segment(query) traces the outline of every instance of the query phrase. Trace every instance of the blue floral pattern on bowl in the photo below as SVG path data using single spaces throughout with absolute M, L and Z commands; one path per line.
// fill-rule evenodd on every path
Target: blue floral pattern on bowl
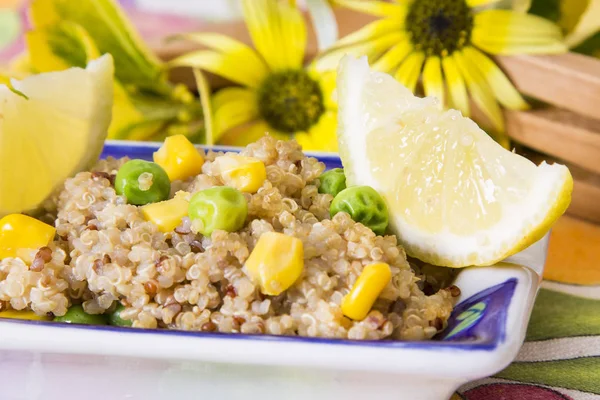
M 505 323 L 507 316 L 507 310 L 510 303 L 517 284 L 516 279 L 509 279 L 503 283 L 489 288 L 471 297 L 457 305 L 448 321 L 448 327 L 438 336 L 441 340 L 448 341 L 471 341 L 481 343 L 493 343 L 494 341 L 503 340 L 505 336 Z

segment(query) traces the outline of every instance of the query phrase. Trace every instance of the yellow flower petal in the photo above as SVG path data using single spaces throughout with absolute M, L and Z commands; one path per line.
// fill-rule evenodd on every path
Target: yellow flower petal
M 255 81 L 261 81 L 269 73 L 268 68 L 262 59 L 254 49 L 239 41 L 218 33 L 188 33 L 175 36 L 176 37 L 200 44 L 218 52 L 225 54 L 231 59 L 236 58 L 241 66 L 242 64 L 247 74 L 254 76 Z
M 513 38 L 508 41 L 504 38 L 498 37 L 487 36 L 487 33 L 483 33 L 478 29 L 474 29 L 472 33 L 472 41 L 474 45 L 488 53 L 496 55 L 540 54 L 560 54 L 566 52 L 568 47 L 563 43 L 553 39 L 541 38 L 521 38 L 523 39 Z M 518 43 L 527 41 L 529 43 Z
M 0 71 L 0 84 L 6 85 L 6 86 L 10 85 L 11 76 L 10 75 L 8 71 Z
M 398 32 L 402 30 L 401 22 L 397 19 L 386 18 L 388 19 L 379 19 L 366 25 L 362 28 L 342 38 L 335 43 L 333 47 L 340 47 L 359 43 L 376 38 L 388 33 Z
M 423 84 L 426 96 L 433 96 L 439 99 L 440 108 L 444 107 L 445 95 L 445 91 L 440 58 L 436 56 L 428 57 L 425 63 L 423 71 Z
M 127 92 L 119 82 L 115 80 L 114 82 L 113 95 L 114 98 L 112 110 L 112 118 L 108 134 L 108 138 L 113 139 L 123 139 L 122 134 L 129 131 L 131 126 L 139 124 L 144 121 L 144 116 L 134 105 Z M 152 129 L 151 133 L 155 133 Z
M 470 116 L 470 107 L 464 80 L 452 55 L 442 59 L 442 65 L 447 84 L 451 102 L 453 108 L 460 110 L 464 116 Z
M 577 0 L 579 1 L 565 2 L 561 3 L 561 9 L 562 17 L 560 23 L 569 33 L 565 39 L 565 43 L 571 48 L 575 47 L 600 30 L 600 0 Z
M 513 10 L 517 12 L 524 13 L 528 12 L 531 6 L 532 0 L 513 0 L 512 7 Z
M 26 76 L 37 72 L 33 67 L 30 54 L 26 49 L 13 57 L 9 62 L 7 66 L 11 73 L 17 79 L 22 79 Z
M 296 133 L 295 138 L 304 150 L 312 150 L 338 152 L 338 148 L 336 132 L 337 128 L 337 119 L 336 112 L 332 111 L 327 111 L 322 115 L 317 123 L 312 127 L 310 129 L 308 133 Z
M 394 4 L 383 1 L 371 0 L 331 0 L 334 4 L 357 11 L 375 16 L 386 17 L 396 17 L 401 18 L 406 12 L 406 4 Z
M 251 122 L 241 126 L 236 127 L 230 130 L 223 135 L 218 142 L 219 144 L 231 146 L 245 146 L 258 140 L 267 134 L 274 137 L 279 140 L 289 140 L 291 135 L 284 134 L 276 131 L 269 127 L 269 125 L 263 120 L 259 120 L 257 121 Z
M 319 71 L 324 71 L 336 69 L 341 59 L 344 55 L 349 54 L 358 57 L 365 55 L 368 57 L 370 62 L 377 58 L 385 51 L 405 37 L 404 33 L 398 32 L 394 32 L 363 43 L 358 44 L 335 49 L 326 53 L 314 61 L 314 67 Z
M 216 93 L 213 97 L 212 103 L 213 107 L 213 118 L 214 140 L 218 142 L 224 133 L 235 127 L 246 123 L 257 118 L 259 114 L 257 101 L 255 92 L 247 89 L 239 88 L 225 88 Z
M 400 66 L 394 77 L 410 90 L 414 92 L 417 83 L 419 78 L 425 57 L 424 52 L 415 52 L 410 54 Z
M 28 10 L 28 16 L 33 27 L 33 28 L 37 29 L 49 26 L 54 24 L 60 21 L 61 17 L 57 12 L 55 2 L 52 0 L 34 0 Z
M 306 44 L 306 26 L 302 15 L 299 10 L 284 2 L 273 0 L 242 0 L 243 7 L 246 24 L 256 48 L 267 63 L 274 70 L 279 70 L 302 67 Z
M 321 90 L 323 95 L 324 105 L 326 109 L 333 109 L 337 108 L 337 103 L 335 98 L 336 80 L 336 76 L 337 74 L 335 70 L 328 71 L 320 73 L 314 70 L 309 70 L 308 72 L 312 79 L 320 83 Z
M 454 51 L 453 56 L 461 73 L 465 79 L 470 93 L 475 103 L 490 120 L 498 131 L 504 131 L 504 120 L 499 106 L 490 87 L 486 81 L 485 77 L 480 73 L 475 63 L 459 51 Z
M 404 37 L 395 45 L 391 48 L 376 61 L 371 66 L 373 70 L 389 73 L 393 70 L 410 54 L 413 49 L 410 41 L 408 37 Z
M 494 9 L 490 9 L 475 14 L 474 23 L 475 27 L 488 27 L 490 33 L 521 34 L 529 34 L 537 36 L 543 36 L 552 37 L 558 39 L 562 39 L 562 34 L 559 27 L 552 22 L 544 18 L 534 15 L 517 13 L 510 10 Z
M 562 42 L 562 35 L 559 27 L 546 19 L 534 15 L 519 13 L 508 10 L 494 10 L 484 11 L 475 15 L 475 24 L 471 38 L 473 44 L 485 51 L 494 54 L 501 54 L 505 55 L 527 53 L 535 54 L 548 53 L 560 53 L 566 51 L 566 47 Z
M 468 47 L 463 50 L 464 56 L 470 59 L 475 67 L 476 66 L 489 84 L 495 96 L 502 105 L 507 108 L 521 110 L 527 109 L 528 105 L 507 77 L 491 59 L 478 50 L 472 47 Z
M 235 87 L 227 87 L 217 91 L 212 97 L 211 104 L 214 110 L 223 106 L 240 98 L 249 99 L 250 97 L 247 93 L 252 93 L 253 96 L 255 96 L 256 91 L 245 88 Z M 252 97 L 255 101 L 257 97 Z
M 488 6 L 501 1 L 502 0 L 467 0 L 466 2 L 468 6 L 472 8 L 477 7 Z
M 338 27 L 336 17 L 328 0 L 306 0 L 306 5 L 316 34 L 319 51 L 324 51 L 335 43 L 338 38 Z
M 255 73 L 257 71 L 248 70 L 244 68 L 244 64 L 240 64 L 239 58 L 234 54 L 221 53 L 211 50 L 201 50 L 188 53 L 176 58 L 168 63 L 171 67 L 178 66 L 183 66 L 202 69 L 223 77 L 237 83 L 254 88 L 258 87 L 262 81 Z

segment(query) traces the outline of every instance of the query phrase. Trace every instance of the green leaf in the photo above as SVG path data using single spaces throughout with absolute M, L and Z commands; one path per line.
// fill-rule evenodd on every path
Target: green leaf
M 204 117 L 204 134 L 207 145 L 214 145 L 214 139 L 212 125 L 212 115 L 211 92 L 207 81 L 201 70 L 194 68 L 193 71 L 194 75 L 200 98 L 200 101 Z
M 14 75 L 8 72 L 1 70 L 0 71 L 0 86 L 5 86 L 12 92 L 28 100 L 29 100 L 28 96 L 27 96 L 23 93 L 12 86 L 11 79 L 15 77 Z
M 86 31 L 80 26 L 74 23 L 67 21 L 58 21 L 60 22 L 33 30 L 26 33 L 26 40 L 29 51 L 30 61 L 34 69 L 40 72 L 54 71 L 74 67 L 86 68 L 88 61 L 99 57 L 100 53 Z
M 79 26 L 75 24 L 63 23 L 50 28 L 50 34 L 48 38 L 50 47 L 52 48 L 55 54 L 65 60 L 68 60 L 71 66 L 76 66 L 81 68 L 85 68 L 89 60 L 96 58 L 99 54 L 94 45 L 86 38 L 85 31 Z
M 12 85 L 7 85 L 8 89 L 12 92 L 24 98 L 24 99 L 29 100 L 29 97 L 25 95 L 25 94 L 11 86 Z
M 170 88 L 166 79 L 162 63 L 151 53 L 128 20 L 125 14 L 114 0 L 89 0 L 83 1 L 61 0 L 34 0 L 31 6 L 32 22 L 36 28 L 53 23 L 57 20 L 73 22 L 85 28 L 101 53 L 111 53 L 115 61 L 115 74 L 118 80 L 127 85 L 134 85 L 141 89 L 161 93 L 167 93 Z

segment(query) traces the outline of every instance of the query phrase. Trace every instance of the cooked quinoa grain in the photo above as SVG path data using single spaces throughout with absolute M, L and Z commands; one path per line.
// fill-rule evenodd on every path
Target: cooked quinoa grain
M 66 182 L 52 209 L 56 208 L 56 240 L 37 250 L 30 267 L 17 257 L 0 260 L 0 304 L 3 309 L 30 309 L 40 315 L 64 315 L 70 305 L 81 303 L 86 313 L 97 314 L 113 311 L 118 301 L 125 307 L 119 317 L 132 322 L 134 328 L 156 328 L 211 332 L 287 335 L 358 339 L 387 339 L 421 340 L 431 338 L 444 327 L 460 290 L 454 286 L 442 290 L 433 283 L 446 281 L 432 273 L 429 282 L 424 267 L 411 265 L 395 236 L 378 236 L 342 211 L 330 219 L 329 210 L 333 196 L 318 191 L 319 177 L 325 170 L 324 164 L 303 154 L 295 141 L 278 141 L 268 136 L 242 150 L 242 155 L 260 159 L 266 166 L 267 178 L 256 194 L 243 193 L 249 207 L 245 226 L 237 232 L 214 231 L 210 237 L 204 237 L 187 217 L 171 232 L 163 233 L 151 222 L 145 220 L 140 207 L 128 204 L 126 198 L 116 194 L 113 185 L 115 174 L 126 159 L 100 160 L 91 172 L 81 172 Z M 261 235 L 267 232 L 279 232 L 299 239 L 303 246 L 304 267 L 301 275 L 290 288 L 277 296 L 264 296 L 243 267 Z M 365 319 L 355 322 L 342 314 L 341 303 L 366 265 L 382 261 L 390 266 L 392 277 Z M 208 152 L 200 175 L 172 183 L 171 198 L 179 191 L 194 192 L 224 184 L 213 161 L 223 153 Z M 140 188 L 148 183 L 145 176 L 140 176 Z

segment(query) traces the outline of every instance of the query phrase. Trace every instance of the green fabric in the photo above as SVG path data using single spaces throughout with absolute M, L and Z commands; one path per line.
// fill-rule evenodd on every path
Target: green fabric
M 600 394 L 600 357 L 584 358 L 532 363 L 522 362 L 513 364 L 495 376 L 502 378 L 509 379 L 521 382 L 534 383 L 571 389 Z
M 541 289 L 537 298 L 529 325 L 526 338 L 527 341 L 543 340 L 553 338 L 589 335 L 600 335 L 600 301 L 587 299 L 573 296 L 545 289 Z

